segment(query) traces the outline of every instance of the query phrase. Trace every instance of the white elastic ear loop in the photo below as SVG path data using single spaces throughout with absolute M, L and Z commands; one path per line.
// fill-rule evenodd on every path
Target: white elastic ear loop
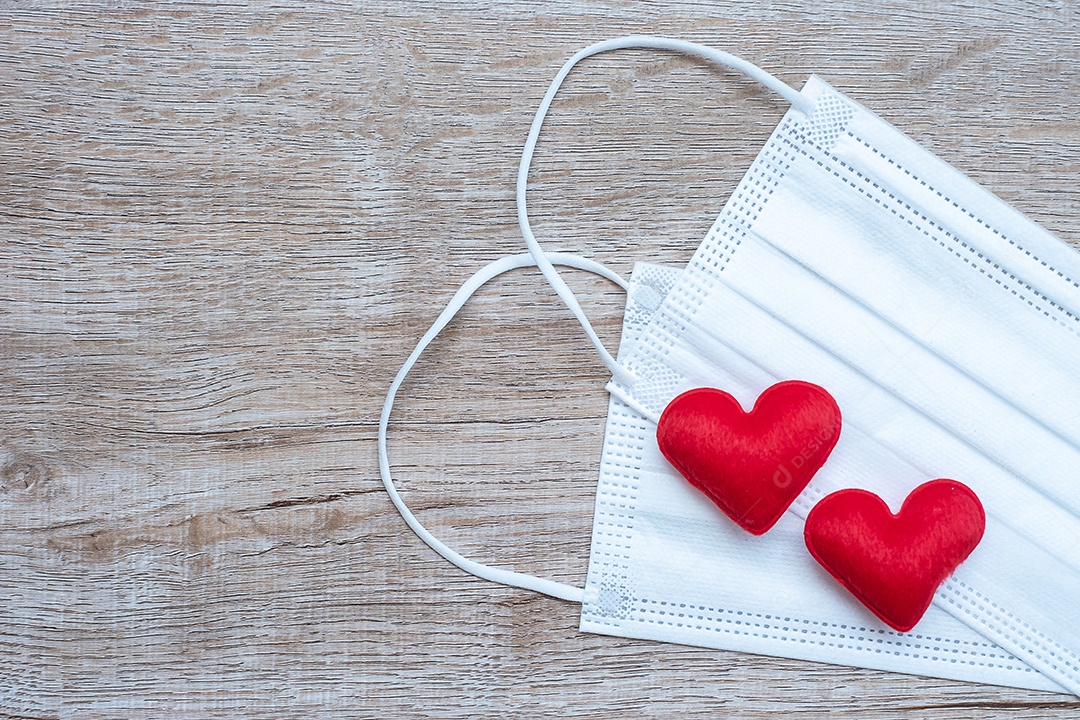
M 536 264 L 556 292 L 577 318 L 601 358 L 619 383 L 632 386 L 634 379 L 604 347 L 573 293 L 548 259 L 532 231 L 526 208 L 526 194 L 529 169 L 543 122 L 555 95 L 572 68 L 582 59 L 607 51 L 630 48 L 645 48 L 667 50 L 688 54 L 741 72 L 776 92 L 800 111 L 810 115 L 813 107 L 811 102 L 790 86 L 753 64 L 734 55 L 699 44 L 669 38 L 649 36 L 625 36 L 596 43 L 578 52 L 565 63 L 553 80 L 539 106 L 533 121 L 523 150 L 518 173 L 516 191 L 519 226 Z
M 465 571 L 482 578 L 498 583 L 532 590 L 563 599 L 580 603 L 583 599 L 583 589 L 525 574 L 489 566 L 467 559 L 434 537 L 413 514 L 399 494 L 393 481 L 387 451 L 387 428 L 397 391 L 411 369 L 426 348 L 457 313 L 478 288 L 495 277 L 510 270 L 535 265 L 534 256 L 525 253 L 501 258 L 478 271 L 464 283 L 417 345 L 396 375 L 384 402 L 378 429 L 378 446 L 380 473 L 386 489 L 397 509 L 411 529 L 436 552 Z M 544 259 L 560 265 L 584 270 L 604 277 L 626 290 L 628 286 L 621 277 L 598 262 L 568 254 L 551 253 Z

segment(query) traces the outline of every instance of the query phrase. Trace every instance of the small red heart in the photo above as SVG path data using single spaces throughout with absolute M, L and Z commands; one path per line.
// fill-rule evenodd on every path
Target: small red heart
M 690 390 L 673 399 L 663 411 L 657 427 L 657 441 L 662 454 L 694 486 L 706 494 L 730 518 L 748 532 L 759 536 L 771 528 L 822 466 L 838 440 L 841 428 L 841 412 L 832 396 L 818 385 L 800 381 L 784 381 L 765 389 L 748 414 L 731 394 L 710 387 Z
M 964 484 L 948 479 L 936 479 L 920 485 L 907 496 L 898 514 L 893 515 L 884 501 L 873 493 L 858 489 L 845 489 L 827 495 L 812 508 L 805 521 L 804 536 L 808 551 L 829 573 L 887 625 L 901 632 L 907 632 L 917 624 L 930 604 L 937 588 L 970 554 L 981 540 L 985 526 L 984 510 L 976 494 Z

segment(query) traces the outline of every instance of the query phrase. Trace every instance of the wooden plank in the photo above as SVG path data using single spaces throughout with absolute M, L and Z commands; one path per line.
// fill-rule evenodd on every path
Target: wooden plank
M 165 3 L 57 10 L 35 3 L 16 5 L 0 21 L 0 424 L 0 590 L 7 610 L 0 631 L 0 711 L 7 717 L 293 717 L 307 715 L 456 718 L 510 715 L 745 717 L 1075 717 L 1080 703 L 1064 696 L 581 634 L 574 605 L 472 579 L 437 557 L 402 525 L 378 481 L 373 437 L 383 395 L 400 362 L 461 281 L 485 261 L 522 249 L 512 200 L 517 158 L 535 106 L 561 61 L 592 40 L 633 32 L 664 33 L 741 53 L 796 86 L 815 71 L 1062 237 L 1080 242 L 1080 28 L 1072 2 L 748 2 L 638 5 L 371 3 L 298 6 Z M 603 418 L 605 372 L 567 313 L 533 271 L 521 270 L 486 287 L 416 369 L 397 410 L 390 441 L 404 494 L 427 524 L 469 556 L 578 584 L 584 579 Z M 549 245 L 588 254 L 627 274 L 635 260 L 683 264 L 782 113 L 780 102 L 732 74 L 664 53 L 627 52 L 591 60 L 567 82 L 540 143 L 531 200 L 535 227 Z M 618 339 L 622 297 L 606 283 L 577 274 L 574 281 L 606 342 Z

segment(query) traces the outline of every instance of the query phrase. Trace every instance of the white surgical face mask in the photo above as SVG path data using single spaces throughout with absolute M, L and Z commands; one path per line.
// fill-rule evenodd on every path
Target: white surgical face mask
M 586 591 L 472 563 L 438 542 L 417 523 L 391 488 L 384 431 L 396 386 L 438 326 L 422 342 L 390 391 L 380 430 L 380 460 L 388 489 L 413 529 L 448 559 L 483 577 L 581 601 L 582 629 L 1022 686 L 1080 691 L 1080 486 L 1070 476 L 1080 457 L 1080 262 L 1074 252 L 882 121 L 814 77 L 800 93 L 731 55 L 669 39 L 626 38 L 589 47 L 568 61 L 546 94 L 526 146 L 518 186 L 520 224 L 537 264 L 577 316 L 615 376 Z M 641 334 L 616 360 L 602 348 L 576 301 L 535 240 L 523 206 L 528 164 L 547 107 L 573 63 L 596 52 L 635 45 L 688 52 L 742 70 L 778 92 L 793 105 L 679 278 L 654 270 L 633 290 L 626 323 Z M 705 385 L 727 390 L 748 407 L 762 390 L 781 379 L 800 379 L 824 386 L 843 408 L 844 430 L 829 460 L 778 525 L 761 538 L 745 534 L 674 472 L 655 447 L 655 422 L 667 402 L 684 390 Z M 895 509 L 912 488 L 933 477 L 960 479 L 978 493 L 988 514 L 984 541 L 939 590 L 931 609 L 911 634 L 890 632 L 817 567 L 801 545 L 802 518 L 824 493 L 859 486 L 880 494 Z
M 776 380 L 795 378 L 819 384 L 834 395 L 844 414 L 844 432 L 830 459 L 791 510 L 801 518 L 825 492 L 857 486 L 879 493 L 895 508 L 910 489 L 934 477 L 955 477 L 975 489 L 987 511 L 987 528 L 981 545 L 936 594 L 935 604 L 1072 692 L 1080 693 L 1080 486 L 1072 475 L 1080 464 L 1080 261 L 1075 252 L 859 105 L 813 77 L 798 94 L 762 72 L 721 56 L 714 59 L 747 72 L 784 96 L 793 106 L 761 152 L 646 330 L 620 365 L 604 355 L 615 374 L 611 392 L 654 421 L 675 394 L 708 385 L 730 391 L 746 405 Z M 523 203 L 528 160 L 546 109 L 569 63 L 548 91 L 532 129 L 519 179 L 519 214 L 524 234 L 548 279 L 573 308 L 576 302 L 544 260 L 529 226 Z M 695 594 L 693 577 L 670 576 L 668 603 Z M 698 51 L 675 44 L 647 40 L 644 44 Z M 632 37 L 598 49 L 640 43 Z
M 380 461 L 387 490 L 410 526 L 440 554 L 469 572 L 493 581 L 526 588 L 581 603 L 581 629 L 588 632 L 682 643 L 1035 689 L 1060 690 L 1059 686 L 940 609 L 931 607 L 915 632 L 902 634 L 867 623 L 866 611 L 824 574 L 803 548 L 801 522 L 789 512 L 765 537 L 752 537 L 727 520 L 711 502 L 695 490 L 665 461 L 655 444 L 655 424 L 613 395 L 610 401 L 596 497 L 589 572 L 584 590 L 468 560 L 438 540 L 413 516 L 393 485 L 385 437 L 396 392 L 417 358 L 477 288 L 498 274 L 533 263 L 530 255 L 519 255 L 495 261 L 467 281 L 412 353 L 392 385 L 382 415 L 379 432 Z M 620 356 L 627 354 L 681 275 L 676 269 L 638 263 L 629 284 Z M 553 262 L 598 273 L 626 287 L 616 275 L 585 259 L 551 253 Z
M 931 606 L 914 631 L 901 634 L 883 626 L 816 563 L 803 544 L 802 519 L 789 511 L 764 536 L 754 537 L 730 521 L 706 496 L 695 489 L 663 458 L 656 444 L 654 423 L 613 394 L 610 404 L 596 500 L 590 559 L 580 626 L 590 632 L 674 642 L 978 682 L 1060 691 L 1061 687 L 941 608 Z M 674 269 L 638 263 L 630 280 L 619 359 L 635 354 L 635 347 L 682 274 Z

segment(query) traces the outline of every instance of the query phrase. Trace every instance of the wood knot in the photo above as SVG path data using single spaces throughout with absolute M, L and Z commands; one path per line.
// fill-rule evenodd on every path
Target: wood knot
M 0 467 L 0 491 L 28 491 L 43 485 L 50 477 L 48 467 L 42 458 L 28 453 L 15 453 L 7 458 Z

